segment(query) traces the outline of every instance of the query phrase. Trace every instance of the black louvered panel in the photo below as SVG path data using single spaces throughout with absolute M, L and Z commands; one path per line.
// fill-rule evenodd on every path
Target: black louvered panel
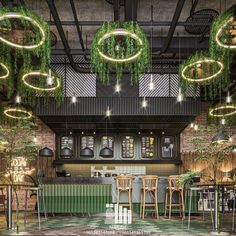
M 94 98 L 96 97 L 81 97 L 76 104 L 71 104 L 70 100 L 71 99 L 67 98 L 65 103 L 58 107 L 54 101 L 51 101 L 48 106 L 44 106 L 41 103 L 36 109 L 36 114 L 43 116 L 59 116 L 82 115 L 105 115 L 106 110 L 108 105 L 112 112 L 111 120 L 113 115 L 146 115 L 144 116 L 153 115 L 183 115 L 194 116 L 199 114 L 200 110 L 200 99 L 188 98 L 183 103 L 177 103 L 175 98 L 155 98 L 153 97 L 147 98 L 148 103 L 148 107 L 145 109 L 141 107 L 142 98 L 128 97 L 123 97 L 119 98 L 113 97 L 108 98 L 104 97 Z
M 164 75 L 158 74 L 153 74 L 152 76 L 154 85 L 154 89 L 152 90 L 149 89 L 149 85 L 151 80 L 151 75 L 149 74 L 145 74 L 141 76 L 139 84 L 139 96 L 142 97 L 168 97 L 169 95 L 169 74 L 162 74 Z

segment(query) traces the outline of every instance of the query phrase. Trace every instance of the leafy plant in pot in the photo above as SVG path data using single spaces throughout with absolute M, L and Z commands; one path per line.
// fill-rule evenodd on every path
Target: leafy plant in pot
M 192 171 L 187 171 L 187 172 L 183 174 L 182 173 L 180 177 L 177 181 L 178 185 L 183 186 L 191 186 L 192 184 L 192 183 L 196 182 L 200 182 L 201 174 L 200 172 Z
M 38 145 L 33 141 L 34 133 L 34 123 L 24 120 L 22 120 L 17 122 L 10 125 L 9 124 L 5 126 L 0 126 L 0 132 L 4 140 L 0 142 L 0 158 L 4 161 L 0 162 L 5 164 L 4 165 L 0 174 L 0 178 L 2 182 L 6 182 L 7 184 L 12 186 L 13 191 L 15 194 L 17 215 L 16 213 L 16 230 L 19 234 L 19 200 L 18 196 L 17 191 L 18 178 L 17 173 L 14 173 L 13 168 L 13 162 L 16 158 L 20 157 L 27 161 L 27 165 L 33 160 L 37 157 L 38 149 Z M 28 176 L 26 172 L 21 172 L 22 177 Z

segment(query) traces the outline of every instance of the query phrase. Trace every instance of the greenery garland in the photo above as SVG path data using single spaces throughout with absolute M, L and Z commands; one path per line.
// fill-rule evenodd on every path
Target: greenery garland
M 54 78 L 54 84 L 56 81 L 55 82 L 56 77 L 59 82 L 60 86 L 54 90 L 50 91 L 41 91 L 37 90 L 37 91 L 29 87 L 23 82 L 22 77 L 25 74 L 29 72 L 36 71 L 37 71 L 37 68 L 32 67 L 30 68 L 22 68 L 19 74 L 19 77 L 17 81 L 18 82 L 17 86 L 19 93 L 22 97 L 24 102 L 25 103 L 29 104 L 31 106 L 35 106 L 37 101 L 37 97 L 42 97 L 44 101 L 45 104 L 47 104 L 49 97 L 54 97 L 57 103 L 57 104 L 61 104 L 63 101 L 64 94 L 63 89 L 63 79 L 60 75 L 53 71 L 51 71 L 52 75 Z M 43 87 L 47 86 L 45 77 L 43 76 L 37 76 L 37 83 L 36 86 L 41 87 Z M 31 83 L 36 83 L 33 79 L 36 77 L 32 77 Z M 48 73 L 48 70 L 44 71 L 44 72 Z
M 143 31 L 137 23 L 133 22 L 105 22 L 99 29 L 96 34 L 93 40 L 91 50 L 91 62 L 92 72 L 95 73 L 102 82 L 109 82 L 109 73 L 114 69 L 116 73 L 116 79 L 119 80 L 122 76 L 124 69 L 128 69 L 131 74 L 131 84 L 138 81 L 141 74 L 148 70 L 150 61 L 150 50 L 148 41 Z M 112 35 L 104 40 L 100 44 L 99 41 L 105 34 L 110 33 L 118 29 L 124 29 L 130 33 L 136 35 L 142 42 L 142 46 L 138 45 L 137 41 L 131 37 L 127 35 L 122 42 L 119 37 Z M 140 55 L 136 59 L 131 61 L 117 62 L 113 62 L 105 60 L 99 53 L 99 51 L 114 59 L 123 59 L 128 58 L 136 54 L 140 50 Z
M 200 83 L 203 88 L 205 96 L 206 97 L 208 97 L 213 98 L 217 96 L 223 87 L 227 86 L 229 82 L 228 79 L 230 77 L 225 77 L 225 73 L 229 73 L 228 68 L 224 66 L 224 62 L 225 61 L 220 61 L 216 60 L 215 62 L 207 63 L 208 62 L 202 63 L 201 64 L 201 69 L 199 70 L 197 62 L 200 61 L 204 61 L 207 59 L 212 59 L 207 52 L 199 51 L 198 51 L 190 57 L 179 66 L 179 74 L 181 90 L 184 94 L 189 86 L 193 86 L 196 94 Z M 199 84 L 197 80 L 201 74 L 201 78 L 206 78 L 209 76 L 217 75 L 212 78 L 212 79 L 200 82 Z M 195 82 L 189 81 L 183 78 L 183 75 L 190 78 L 197 81 Z M 222 71 L 219 63 L 223 65 Z M 183 72 L 184 69 L 184 74 Z

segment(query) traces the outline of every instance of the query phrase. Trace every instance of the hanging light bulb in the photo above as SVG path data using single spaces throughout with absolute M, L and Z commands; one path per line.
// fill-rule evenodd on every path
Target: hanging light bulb
M 147 99 L 146 101 L 145 96 L 142 101 L 142 107 L 145 108 L 147 107 Z
M 35 136 L 33 140 L 36 144 L 37 141 L 37 137 Z
M 181 93 L 181 88 L 179 88 L 179 90 L 177 98 L 177 102 L 182 102 L 184 97 L 183 96 L 182 91 Z
M 231 103 L 232 101 L 232 97 L 230 95 L 229 90 L 226 98 L 226 103 Z
M 198 125 L 196 123 L 194 126 L 194 130 L 197 131 L 198 129 Z
M 190 127 L 193 128 L 194 128 L 194 124 L 195 123 L 191 122 Z
M 15 98 L 15 102 L 19 104 L 20 102 L 21 104 L 21 96 L 17 95 Z
M 71 102 L 74 103 L 78 102 L 77 101 L 77 98 L 74 94 L 71 98 Z
M 154 88 L 153 76 L 152 73 L 150 78 L 149 89 L 151 90 L 155 89 Z
M 220 123 L 223 125 L 227 124 L 226 123 L 226 122 L 225 118 L 222 118 Z
M 119 93 L 121 91 L 121 87 L 119 83 L 117 82 L 116 86 L 115 87 L 115 92 Z
M 106 112 L 106 116 L 109 117 L 111 116 L 111 110 L 110 110 L 108 105 Z
M 50 86 L 54 84 L 54 78 L 51 73 L 51 69 L 49 69 L 49 73 L 46 79 L 47 86 L 48 84 Z

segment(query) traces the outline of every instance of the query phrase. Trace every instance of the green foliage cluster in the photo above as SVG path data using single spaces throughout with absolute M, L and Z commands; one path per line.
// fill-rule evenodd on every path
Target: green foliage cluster
M 5 43 L 0 42 L 0 54 L 5 56 L 1 60 L 8 66 L 9 66 L 11 77 L 18 77 L 18 82 L 16 87 L 13 79 L 9 77 L 2 82 L 3 84 L 7 85 L 8 97 L 11 97 L 15 90 L 20 94 L 23 100 L 30 103 L 31 106 L 36 104 L 37 95 L 41 96 L 46 97 L 46 101 L 49 96 L 56 97 L 56 101 L 62 101 L 63 95 L 63 86 L 50 93 L 45 92 L 41 93 L 36 92 L 21 83 L 22 73 L 27 71 L 36 70 L 43 72 L 48 72 L 51 58 L 51 43 L 50 30 L 47 22 L 33 12 L 29 9 L 21 6 L 16 6 L 18 7 L 8 8 L 4 7 L 0 8 L 0 17 L 7 13 L 15 12 L 25 17 L 29 17 L 34 21 L 38 23 L 44 32 L 45 36 L 45 41 L 41 46 L 34 48 L 30 49 L 13 47 Z M 0 21 L 1 37 L 13 43 L 22 44 L 23 39 L 23 45 L 31 45 L 38 44 L 42 40 L 42 36 L 38 27 L 29 21 L 25 19 L 21 18 L 17 19 L 11 18 L 12 19 L 6 18 Z M 15 31 L 22 31 L 22 39 L 11 39 Z M 41 86 L 45 83 L 45 79 L 37 78 Z M 60 80 L 62 83 L 62 79 L 60 76 Z M 16 42 L 13 40 L 19 40 Z
M 197 72 L 195 75 L 196 82 L 185 81 L 182 77 L 182 71 L 185 66 L 204 58 L 209 58 L 223 63 L 224 67 L 223 71 L 216 77 L 213 80 L 202 83 L 205 93 L 205 98 L 209 97 L 210 98 L 214 98 L 221 93 L 221 91 L 229 85 L 230 81 L 230 72 L 233 55 L 235 54 L 236 50 L 231 48 L 224 48 L 219 46 L 216 42 L 216 34 L 231 17 L 236 16 L 236 4 L 226 11 L 220 16 L 216 18 L 212 24 L 211 29 L 209 43 L 210 47 L 209 48 L 209 52 L 197 52 L 188 59 L 182 64 L 180 65 L 179 70 L 179 76 L 181 80 L 181 84 L 180 85 L 184 92 L 189 85 L 194 85 L 196 89 L 200 83 L 197 83 Z M 220 39 L 223 42 L 228 44 L 228 45 L 232 44 L 231 38 L 229 32 L 229 25 L 226 25 L 223 29 Z M 218 69 L 216 63 L 212 63 L 209 69 L 210 69 L 208 73 L 211 75 L 215 73 Z M 203 68 L 202 73 L 202 77 L 206 76 L 207 71 L 207 67 Z M 185 75 L 190 75 L 190 68 L 188 68 Z M 194 68 L 194 71 L 197 71 L 197 68 Z
M 138 82 L 139 78 L 141 74 L 148 70 L 150 61 L 150 50 L 148 41 L 143 31 L 137 23 L 133 22 L 105 22 L 99 29 L 96 34 L 93 40 L 91 50 L 91 60 L 92 72 L 94 72 L 102 82 L 109 82 L 109 75 L 111 71 L 116 71 L 116 78 L 118 81 L 121 77 L 125 69 L 130 71 L 131 75 L 131 84 Z M 121 28 L 124 29 L 131 33 L 135 34 L 142 40 L 143 44 L 141 47 L 136 40 L 129 36 L 124 37 L 116 36 L 112 36 L 106 39 L 99 45 L 99 41 L 105 34 Z M 112 62 L 104 60 L 100 55 L 98 49 L 105 54 L 110 57 L 116 59 L 124 59 L 132 56 L 140 50 L 142 51 L 139 57 L 132 61 L 126 62 Z

